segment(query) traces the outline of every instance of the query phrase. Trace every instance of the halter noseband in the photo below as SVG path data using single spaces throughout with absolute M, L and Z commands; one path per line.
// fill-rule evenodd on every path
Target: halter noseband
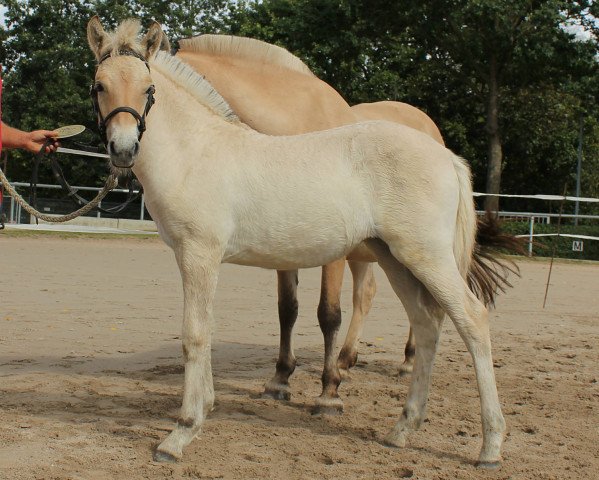
M 103 142 L 107 146 L 107 139 L 106 132 L 108 122 L 117 114 L 121 112 L 129 113 L 136 119 L 138 132 L 138 141 L 141 140 L 143 134 L 146 129 L 145 119 L 155 101 L 154 95 L 155 91 L 154 85 L 151 85 L 146 92 L 148 96 L 146 104 L 144 108 L 143 114 L 140 115 L 136 110 L 130 107 L 118 107 L 113 110 L 103 117 L 99 107 L 98 96 L 98 88 L 94 82 L 90 88 L 90 94 L 94 112 L 98 119 L 99 132 Z M 117 55 L 126 55 L 135 57 L 143 61 L 150 72 L 150 67 L 148 62 L 142 55 L 130 50 L 119 50 Z M 111 57 L 111 53 L 109 52 L 99 59 L 97 67 L 105 60 Z

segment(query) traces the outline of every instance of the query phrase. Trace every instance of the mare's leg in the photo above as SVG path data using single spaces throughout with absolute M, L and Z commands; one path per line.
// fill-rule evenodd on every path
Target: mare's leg
M 405 264 L 451 318 L 472 356 L 481 404 L 483 443 L 479 456 L 479 466 L 494 467 L 499 465 L 501 458 L 500 452 L 505 430 L 505 423 L 501 410 L 497 392 L 493 368 L 487 310 L 467 287 L 455 264 L 455 259 L 451 251 L 444 253 L 440 250 L 428 249 L 426 255 L 418 255 L 413 252 L 403 255 L 399 247 L 391 244 L 390 249 L 393 256 Z M 427 331 L 418 320 L 412 323 L 418 345 L 410 390 L 406 407 L 411 401 L 412 391 L 417 389 L 423 367 L 422 362 L 427 360 L 426 351 L 433 337 L 437 338 L 440 324 L 435 328 L 436 333 L 429 328 L 427 337 L 423 337 Z M 399 445 L 404 444 L 407 433 L 415 427 L 418 423 L 410 420 L 408 411 L 407 416 L 403 415 L 399 422 L 387 438 L 388 443 Z M 389 256 L 381 263 L 395 288 L 398 283 L 393 281 L 394 260 Z M 428 387 L 419 394 L 415 393 L 417 401 L 426 404 L 425 393 Z M 417 257 L 418 261 L 410 260 Z
M 341 322 L 340 296 L 345 266 L 345 259 L 341 259 L 322 267 L 322 277 L 320 302 L 318 308 L 318 318 L 320 327 L 323 334 L 325 350 L 324 367 L 322 377 L 322 394 L 316 399 L 314 413 L 327 413 L 332 414 L 342 412 L 343 408 L 343 403 L 338 394 L 338 389 L 341 379 L 336 357 L 336 338 Z
M 366 262 L 348 261 L 349 266 L 352 273 L 353 281 L 353 312 L 351 321 L 345 341 L 338 358 L 337 364 L 343 377 L 347 376 L 350 369 L 356 364 L 358 356 L 358 344 L 363 331 L 365 317 L 368 313 L 371 307 L 373 298 L 376 292 L 376 285 L 373 272 L 372 263 Z
M 283 400 L 289 400 L 291 396 L 289 384 L 289 378 L 296 366 L 296 360 L 293 352 L 292 331 L 298 315 L 297 289 L 298 281 L 298 270 L 290 271 L 278 271 L 278 307 L 280 330 L 280 341 L 279 356 L 276 366 L 276 371 L 274 376 L 265 386 L 264 395 L 277 399 Z
M 403 364 L 399 367 L 399 375 L 404 376 L 412 372 L 414 363 L 416 346 L 414 332 L 412 327 L 410 326 L 409 334 L 408 339 L 405 346 L 404 353 L 404 360 Z
M 214 400 L 214 391 L 211 366 L 211 337 L 213 324 L 212 305 L 216 287 L 221 256 L 198 246 L 185 245 L 175 251 L 183 283 L 184 309 L 182 339 L 185 370 L 183 401 L 178 420 L 174 429 L 158 447 L 154 456 L 157 461 L 172 461 L 181 458 L 183 449 L 199 432 L 205 417 L 212 408 Z

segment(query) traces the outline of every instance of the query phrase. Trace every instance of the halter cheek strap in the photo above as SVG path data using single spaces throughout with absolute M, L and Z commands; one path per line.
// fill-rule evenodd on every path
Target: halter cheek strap
M 146 129 L 146 124 L 145 119 L 155 101 L 154 95 L 155 91 L 154 85 L 150 86 L 146 93 L 148 96 L 146 104 L 144 108 L 143 114 L 141 114 L 134 109 L 126 106 L 116 108 L 103 117 L 99 107 L 98 94 L 98 89 L 96 85 L 92 84 L 90 91 L 91 98 L 94 112 L 97 117 L 99 130 L 103 143 L 107 145 L 107 124 L 115 115 L 122 112 L 131 114 L 136 119 L 138 132 L 138 141 L 142 139 L 143 134 Z M 128 50 L 119 50 L 117 55 L 126 55 L 135 57 L 143 61 L 150 72 L 149 64 L 145 58 L 136 52 Z M 98 67 L 105 59 L 112 57 L 111 52 L 101 57 L 98 63 Z

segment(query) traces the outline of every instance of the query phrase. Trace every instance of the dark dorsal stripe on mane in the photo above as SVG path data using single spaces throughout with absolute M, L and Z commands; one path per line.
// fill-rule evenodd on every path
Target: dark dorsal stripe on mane
M 265 64 L 280 66 L 309 75 L 313 76 L 314 74 L 304 62 L 284 48 L 254 39 L 235 36 L 206 34 L 185 39 L 179 40 L 179 50 L 186 52 L 194 52 L 215 55 L 228 56 L 246 59 Z
M 233 111 L 226 100 L 222 97 L 206 79 L 197 73 L 194 69 L 177 58 L 165 52 L 160 51 L 150 63 L 158 71 L 183 88 L 205 106 L 222 117 L 226 120 L 232 122 L 239 122 L 239 119 Z

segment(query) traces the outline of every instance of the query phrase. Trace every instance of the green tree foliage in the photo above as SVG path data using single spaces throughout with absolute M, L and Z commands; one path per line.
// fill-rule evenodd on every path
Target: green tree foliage
M 7 9 L 5 13 L 6 25 L 4 47 L 4 58 L 0 58 L 3 68 L 3 120 L 10 124 L 26 130 L 41 128 L 54 128 L 62 124 L 81 123 L 92 126 L 93 120 L 90 114 L 88 90 L 93 69 L 93 58 L 85 44 L 85 23 L 92 11 L 88 4 L 72 0 L 33 0 L 29 2 L 10 0 L 5 2 Z M 70 162 L 66 169 L 70 176 L 81 177 L 90 185 L 103 181 L 98 173 L 106 168 L 81 161 Z M 8 172 L 16 181 L 29 178 L 31 155 L 16 151 L 12 156 Z
M 500 177 L 504 176 L 502 193 L 541 192 L 562 193 L 564 179 L 574 172 L 579 112 L 583 105 L 588 112 L 587 129 L 593 133 L 594 114 L 590 113 L 597 97 L 596 41 L 579 42 L 565 27 L 570 24 L 597 27 L 590 19 L 595 3 L 549 0 L 440 0 L 392 2 L 357 0 L 265 0 L 250 4 L 249 10 L 244 11 L 245 21 L 238 21 L 238 31 L 245 35 L 256 36 L 289 48 L 309 63 L 319 75 L 333 85 L 352 103 L 385 99 L 405 101 L 423 109 L 438 122 L 449 146 L 470 160 L 474 171 L 476 188 L 481 191 L 500 191 Z M 595 159 L 594 139 L 586 138 L 585 153 Z M 587 195 L 596 190 L 587 167 Z M 489 206 L 494 209 L 497 203 L 490 201 Z
M 210 32 L 232 33 L 263 39 L 289 49 L 309 64 L 315 73 L 339 90 L 350 103 L 386 100 L 406 101 L 426 111 L 439 125 L 449 147 L 469 160 L 473 169 L 476 190 L 498 189 L 505 193 L 561 193 L 566 180 L 573 194 L 579 124 L 584 121 L 584 150 L 582 195 L 599 197 L 599 138 L 597 44 L 599 6 L 591 0 L 407 0 L 400 2 L 377 0 L 210 0 L 171 2 L 158 0 L 6 0 L 6 26 L 0 26 L 0 56 L 5 84 L 4 119 L 23 129 L 53 127 L 60 124 L 82 123 L 95 130 L 87 91 L 95 66 L 85 40 L 85 26 L 92 14 L 98 14 L 109 28 L 130 15 L 139 17 L 146 26 L 152 18 L 162 23 L 174 45 L 177 38 Z M 76 183 L 101 184 L 105 167 L 100 163 L 69 162 L 68 176 Z M 28 156 L 11 155 L 10 173 L 15 181 L 28 178 Z M 540 210 L 539 203 L 502 201 L 503 208 Z M 489 164 L 501 174 L 501 184 L 488 184 Z M 594 34 L 577 40 L 569 26 L 583 27 Z
M 89 129 L 82 141 L 93 144 L 100 144 L 89 96 L 89 86 L 93 77 L 95 62 L 86 41 L 86 24 L 95 13 L 99 15 L 108 27 L 112 27 L 125 18 L 138 16 L 146 25 L 152 18 L 160 21 L 172 38 L 217 30 L 222 20 L 218 13 L 227 14 L 226 0 L 211 0 L 179 2 L 136 0 L 79 1 L 73 0 L 5 0 L 5 22 L 0 31 L 1 40 L 0 59 L 4 84 L 3 101 L 3 120 L 9 124 L 25 130 L 44 128 L 50 129 L 67 124 L 83 124 Z M 64 164 L 64 172 L 73 184 L 102 185 L 107 167 L 101 162 L 69 157 Z M 11 179 L 21 181 L 30 178 L 32 155 L 24 152 L 12 151 L 10 157 L 8 172 Z M 42 180 L 52 183 L 49 168 L 42 166 L 41 174 Z

